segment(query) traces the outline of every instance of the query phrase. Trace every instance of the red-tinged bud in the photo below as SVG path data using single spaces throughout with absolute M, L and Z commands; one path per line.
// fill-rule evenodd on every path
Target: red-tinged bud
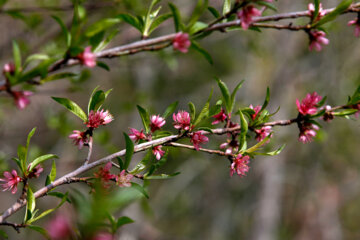
M 318 109 L 317 108 L 317 104 L 321 101 L 322 97 L 317 94 L 317 92 L 314 92 L 311 94 L 308 93 L 304 99 L 300 102 L 297 98 L 296 102 L 299 113 L 303 115 L 312 115 L 316 113 Z
M 151 132 L 155 132 L 157 130 L 161 129 L 162 126 L 165 125 L 166 122 L 164 118 L 163 118 L 158 115 L 152 115 L 150 118 L 150 124 Z
M 80 150 L 84 145 L 85 144 L 87 144 L 89 140 L 87 136 L 86 132 L 82 132 L 78 130 L 73 130 L 73 134 L 69 135 L 69 138 L 72 139 L 73 139 L 74 145 L 77 145 Z
M 85 48 L 84 52 L 81 53 L 76 57 L 80 60 L 81 64 L 85 65 L 86 66 L 91 68 L 96 66 L 96 55 L 91 51 L 91 47 L 90 46 Z
M 113 117 L 107 110 L 105 111 L 103 110 L 94 112 L 93 110 L 89 112 L 88 120 L 85 124 L 90 128 L 97 128 L 102 125 L 105 125 L 113 121 Z
M 250 161 L 249 162 L 250 158 L 249 156 L 243 156 L 240 154 L 238 154 L 236 158 L 233 161 L 230 167 L 230 176 L 233 176 L 234 173 L 236 173 L 241 177 L 246 176 L 246 172 L 248 172 L 250 168 L 248 165 Z
M 174 123 L 174 128 L 178 129 L 182 129 L 187 131 L 190 130 L 190 123 L 191 119 L 190 118 L 190 114 L 188 112 L 184 111 L 179 111 L 176 115 L 174 112 L 173 117 Z
M 317 51 L 321 51 L 323 46 L 323 45 L 327 45 L 329 44 L 329 40 L 326 37 L 326 33 L 322 31 L 314 30 L 313 30 L 309 32 L 309 40 L 310 38 L 309 50 L 311 51 L 315 49 Z
M 204 135 L 199 131 L 198 131 L 194 133 L 192 133 L 191 137 L 190 142 L 192 142 L 196 150 L 198 151 L 200 147 L 200 144 L 203 144 L 208 142 L 209 141 L 208 137 L 207 137 Z
M 183 53 L 187 53 L 188 51 L 188 49 L 191 45 L 191 41 L 189 39 L 189 35 L 187 33 L 183 33 L 179 32 L 181 33 L 177 33 L 173 41 L 173 49 L 176 50 L 177 50 Z
M 238 19 L 242 20 L 241 21 L 241 27 L 246 30 L 247 30 L 252 23 L 253 21 L 253 17 L 260 16 L 262 14 L 260 10 L 251 5 L 247 5 L 241 9 L 237 14 Z

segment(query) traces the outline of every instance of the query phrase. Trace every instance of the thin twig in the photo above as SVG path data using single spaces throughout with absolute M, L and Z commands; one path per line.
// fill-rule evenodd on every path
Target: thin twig
M 87 144 L 88 146 L 88 154 L 84 162 L 84 165 L 88 164 L 91 158 L 93 147 L 93 137 L 91 136 L 89 136 L 89 140 Z
M 10 227 L 14 228 L 14 230 L 18 233 L 20 233 L 20 228 L 24 228 L 28 226 L 25 224 L 19 224 L 7 222 L 0 222 L 0 225 L 6 226 L 10 226 Z

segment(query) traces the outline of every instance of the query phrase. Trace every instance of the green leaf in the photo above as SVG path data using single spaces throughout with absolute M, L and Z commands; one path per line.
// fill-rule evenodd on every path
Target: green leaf
M 180 174 L 180 172 L 177 172 L 173 174 L 164 174 L 154 175 L 148 176 L 144 176 L 144 179 L 153 180 L 159 180 L 168 179 Z
M 0 230 L 0 236 L 5 239 L 8 239 L 8 236 L 4 231 Z
M 126 224 L 129 224 L 135 222 L 135 221 L 128 217 L 124 216 L 119 218 L 118 219 L 116 225 L 116 229 L 117 229 Z
M 146 133 L 148 133 L 150 129 L 150 120 L 148 112 L 143 108 L 141 106 L 137 105 L 137 108 L 143 123 L 145 130 Z
M 120 169 L 121 170 L 125 169 L 124 168 L 124 165 L 123 160 L 119 157 L 115 157 L 117 158 Z
M 209 116 L 213 116 L 219 113 L 220 113 L 222 106 L 222 100 L 219 100 L 217 104 L 216 102 L 216 105 L 212 106 L 209 110 Z
M 212 15 L 216 18 L 219 18 L 220 16 L 220 14 L 214 7 L 210 6 L 209 5 L 208 9 Z
M 97 33 L 96 34 L 89 38 L 89 42 L 93 50 L 97 48 L 101 43 L 103 40 L 105 36 L 105 32 L 107 31 L 103 30 L 105 31 L 99 31 L 101 32 Z
M 70 78 L 76 76 L 76 74 L 74 73 L 66 72 L 63 72 L 59 73 L 53 74 L 45 78 L 41 79 L 40 83 L 42 84 L 48 82 L 52 81 L 66 78 Z
M 333 112 L 332 114 L 335 116 L 344 116 L 351 115 L 357 112 L 359 110 L 355 109 L 345 109 L 345 110 L 338 112 Z
M 118 33 L 119 31 L 120 30 L 116 29 L 115 30 L 111 32 L 108 36 L 95 47 L 94 46 L 93 52 L 98 52 L 104 49 Z M 103 66 L 99 65 L 97 65 L 101 67 Z M 99 61 L 96 62 L 99 63 Z
M 126 169 L 128 168 L 132 158 L 132 156 L 134 152 L 134 144 L 130 138 L 126 133 L 123 133 L 125 138 L 126 146 L 126 152 L 125 156 L 124 169 Z
M 31 172 L 36 166 L 45 161 L 53 158 L 59 158 L 56 155 L 52 154 L 48 154 L 41 156 L 37 158 L 31 162 L 31 165 L 29 169 L 29 172 Z
M 55 208 L 49 209 L 41 213 L 39 216 L 35 217 L 28 221 L 29 225 L 30 224 L 42 218 L 51 213 L 59 208 L 67 201 L 68 197 L 68 192 L 62 197 L 61 201 Z
M 317 107 L 320 107 L 324 105 L 327 99 L 327 96 L 324 96 L 321 101 L 316 104 Z
M 172 3 L 168 3 L 170 9 L 172 13 L 174 20 L 175 32 L 178 32 L 183 29 L 182 24 L 181 15 L 177 7 Z
M 312 24 L 312 27 L 316 28 L 328 22 L 333 20 L 339 15 L 349 8 L 349 7 L 353 1 L 351 0 L 343 0 L 335 9 L 323 17 L 318 21 Z
M 95 112 L 99 109 L 105 100 L 105 93 L 101 90 L 97 90 L 98 87 L 96 87 L 93 91 L 93 92 L 90 98 L 88 106 L 88 114 L 90 114 L 90 111 L 93 110 Z
M 87 116 L 85 113 L 77 104 L 70 100 L 65 98 L 52 97 L 55 101 L 62 105 L 70 111 L 81 119 L 85 122 L 87 121 Z
M 35 197 L 30 187 L 29 186 L 27 193 L 27 199 L 26 212 L 24 220 L 25 223 L 27 223 L 29 219 L 30 220 L 32 216 L 31 216 L 35 209 L 36 204 L 35 201 Z
M 24 66 L 25 69 L 26 67 L 30 62 L 35 61 L 44 60 L 48 60 L 51 58 L 48 55 L 44 54 L 33 54 L 29 56 L 28 56 L 25 61 Z
M 15 162 L 21 171 L 23 174 L 24 172 L 24 170 L 22 165 L 20 164 L 22 164 L 20 160 L 17 158 L 12 158 L 13 162 L 14 160 Z
M 47 193 L 47 195 L 56 197 L 60 199 L 61 199 L 65 198 L 63 197 L 66 196 L 66 201 L 70 203 L 71 203 L 71 202 L 68 196 L 68 192 L 64 194 L 65 193 L 57 192 L 51 192 Z
M 109 72 L 110 71 L 110 67 L 105 63 L 100 61 L 97 61 L 96 64 L 97 66 L 104 69 L 105 70 Z
M 244 82 L 244 80 L 242 80 L 235 88 L 232 93 L 231 95 L 230 106 L 230 112 L 234 111 L 233 110 L 234 104 L 235 106 L 236 94 L 237 92 L 241 87 Z
M 197 128 L 197 130 L 201 130 L 211 133 L 213 133 L 212 129 L 208 127 L 201 127 Z
M 190 27 L 187 32 L 191 35 L 195 34 L 204 29 L 208 27 L 208 24 L 207 24 L 203 22 L 198 21 Z
M 221 91 L 225 105 L 226 109 L 228 113 L 231 113 L 231 100 L 229 91 L 225 83 L 218 78 L 215 78 Z
M 202 14 L 207 8 L 208 4 L 208 0 L 198 0 L 197 4 L 194 9 L 190 19 L 189 22 L 187 29 L 190 29 L 197 21 Z
M 213 60 L 210 54 L 195 41 L 192 41 L 191 48 L 192 49 L 198 52 L 211 64 L 213 64 Z
M 314 15 L 312 19 L 312 21 L 315 19 L 317 19 L 319 13 L 320 7 L 320 0 L 314 0 L 314 4 L 315 8 Z
M 223 15 L 224 15 L 231 11 L 231 9 L 232 1 L 230 0 L 224 0 L 223 7 Z
M 173 103 L 168 106 L 163 115 L 163 118 L 167 118 L 169 116 L 174 112 L 178 105 L 178 101 L 177 101 Z
M 39 226 L 31 225 L 27 226 L 27 227 L 38 232 L 43 235 L 46 239 L 50 239 L 50 238 L 46 230 L 43 228 Z
M 353 105 L 359 103 L 360 99 L 360 85 L 359 85 L 351 98 L 349 99 L 348 104 L 349 105 Z
M 267 7 L 268 8 L 276 12 L 277 10 L 276 6 L 271 3 L 264 1 L 257 1 L 256 4 Z
M 152 150 L 149 150 L 142 160 L 128 173 L 132 174 L 136 174 L 141 172 L 145 170 L 148 166 L 151 161 L 153 155 L 151 151 Z
M 203 119 L 207 118 L 209 114 L 209 110 L 210 102 L 213 92 L 213 89 L 212 89 L 207 101 L 204 106 L 203 108 L 194 122 L 194 124 L 195 126 L 200 123 Z
M 239 149 L 241 150 L 245 150 L 246 148 L 246 137 L 248 129 L 248 124 L 241 110 L 239 110 L 240 119 L 241 127 L 239 139 L 240 140 Z
M 270 139 L 271 135 L 270 135 L 266 137 L 261 141 L 256 144 L 250 148 L 246 149 L 245 153 L 246 152 L 247 153 L 251 153 L 255 151 L 266 143 L 268 143 L 266 142 Z
M 52 15 L 52 17 L 60 26 L 66 42 L 66 46 L 69 47 L 71 44 L 71 35 L 67 28 L 63 22 L 60 18 L 54 15 Z
M 261 112 L 266 108 L 270 100 L 270 90 L 268 86 L 267 89 L 267 90 L 265 99 L 260 111 Z
M 15 40 L 12 42 L 13 46 L 13 55 L 15 67 L 15 73 L 16 75 L 20 72 L 22 63 L 21 62 L 21 56 L 20 49 L 16 41 Z
M 20 161 L 21 169 L 22 172 L 24 173 L 26 170 L 26 158 L 27 152 L 26 147 L 25 147 L 21 145 L 19 145 L 17 150 L 17 154 Z
M 153 174 L 153 173 L 167 162 L 168 151 L 166 151 L 164 155 L 161 159 L 157 161 L 152 165 L 151 166 L 149 170 L 145 175 L 145 176 L 149 176 Z
M 0 8 L 2 8 L 8 1 L 9 0 L 0 0 Z
M 169 13 L 161 15 L 153 21 L 150 28 L 149 29 L 149 34 L 150 34 L 162 23 L 173 16 L 171 13 Z
M 196 116 L 196 112 L 195 105 L 191 102 L 188 103 L 190 113 L 190 117 L 192 122 L 194 121 Z
M 92 37 L 98 33 L 99 33 L 111 27 L 116 24 L 121 22 L 120 18 L 106 18 L 108 19 L 103 19 L 97 22 L 92 25 L 86 30 L 85 35 L 88 37 Z
M 136 183 L 132 182 L 131 185 L 131 187 L 135 189 L 141 193 L 147 198 L 149 198 L 149 196 L 147 192 L 144 187 Z
M 124 13 L 122 14 L 120 14 L 116 16 L 118 18 L 131 25 L 137 29 L 141 32 L 143 27 L 139 20 L 135 17 L 130 14 Z
M 280 148 L 274 151 L 270 152 L 263 153 L 259 152 L 253 152 L 254 155 L 261 155 L 270 156 L 274 156 L 280 154 L 282 150 L 283 150 L 286 145 L 284 143 Z

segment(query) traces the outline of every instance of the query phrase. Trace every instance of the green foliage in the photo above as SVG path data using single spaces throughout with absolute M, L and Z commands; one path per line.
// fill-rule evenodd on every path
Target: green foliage
M 211 100 L 213 92 L 213 90 L 211 90 L 211 92 L 209 96 L 207 101 L 197 117 L 194 121 L 193 125 L 195 126 L 197 125 L 203 120 L 209 117 L 210 100 Z
M 360 101 L 360 85 L 359 85 L 352 96 L 351 98 L 350 96 L 348 103 L 346 104 L 351 105 L 358 104 Z
M 248 124 L 241 110 L 238 111 L 238 112 L 240 116 L 240 126 L 241 126 L 239 138 L 239 149 L 242 151 L 246 149 L 247 147 L 246 137 L 248 129 Z
M 195 105 L 191 102 L 188 103 L 190 114 L 191 122 L 194 122 L 195 120 L 196 114 L 196 110 Z
M 20 49 L 16 41 L 13 41 L 13 55 L 15 67 L 15 76 L 17 76 L 21 70 L 22 65 L 21 54 Z
M 87 120 L 87 116 L 83 110 L 74 102 L 66 98 L 51 97 L 55 100 L 55 101 L 62 105 L 75 115 L 80 118 L 83 122 L 86 122 Z
M 193 11 L 188 24 L 185 31 L 187 32 L 195 25 L 199 18 L 207 8 L 208 4 L 208 0 L 198 0 L 198 1 Z
M 46 181 L 45 186 L 46 184 L 46 186 L 50 184 L 55 180 L 57 171 L 56 170 L 56 163 L 54 160 L 52 163 L 52 167 L 50 172 L 48 176 L 47 174 Z
M 267 8 L 272 10 L 276 12 L 277 10 L 276 6 L 273 4 L 269 2 L 263 1 L 258 1 L 255 3 L 261 6 L 265 6 Z
M 88 104 L 88 114 L 90 114 L 90 111 L 94 111 L 94 112 L 98 111 L 100 107 L 101 107 L 108 95 L 112 90 L 113 89 L 111 89 L 106 92 L 105 92 L 101 90 L 97 90 L 98 88 L 97 86 L 93 91 Z
M 57 158 L 57 156 L 53 154 L 48 154 L 41 156 L 37 158 L 31 162 L 31 165 L 29 169 L 29 172 L 31 172 L 36 166 L 45 161 L 53 158 Z
M 319 27 L 324 24 L 330 21 L 332 21 L 338 16 L 346 10 L 347 10 L 353 1 L 351 0 L 343 0 L 335 9 L 328 14 L 323 17 L 318 21 L 312 24 L 312 27 L 317 28 L 315 27 Z
M 191 40 L 191 49 L 192 49 L 198 52 L 211 64 L 213 64 L 214 63 L 212 58 L 210 54 L 203 48 L 199 45 L 199 43 L 193 40 L 192 42 Z
M 132 158 L 132 156 L 134 152 L 134 144 L 130 138 L 126 133 L 123 133 L 125 138 L 126 148 L 125 160 L 124 165 L 124 169 L 126 169 L 128 168 Z
M 72 38 L 71 35 L 71 34 L 62 20 L 58 17 L 54 15 L 51 17 L 59 24 L 62 31 L 62 33 L 65 39 L 66 45 L 68 47 L 70 47 Z
M 87 29 L 85 33 L 86 37 L 92 37 L 97 34 L 111 27 L 116 24 L 120 23 L 121 22 L 120 18 L 105 18 L 107 19 L 102 19 L 99 21 L 98 21 L 92 25 Z
M 182 31 L 184 29 L 184 25 L 182 23 L 180 11 L 178 9 L 174 4 L 169 2 L 169 7 L 172 13 L 174 21 L 175 31 L 176 32 Z
M 231 11 L 232 0 L 224 0 L 223 7 L 223 12 L 222 10 L 223 15 L 224 15 L 229 12 Z
M 148 133 L 150 129 L 150 120 L 148 112 L 143 108 L 141 106 L 137 105 L 137 108 L 139 113 L 142 120 L 143 125 L 145 129 L 145 132 Z
M 163 116 L 164 119 L 171 115 L 174 112 L 178 105 L 178 101 L 175 101 L 175 102 L 169 105 L 166 109 L 162 116 Z
M 27 227 L 33 230 L 38 232 L 43 235 L 46 239 L 50 239 L 50 238 L 46 230 L 43 228 L 39 226 L 34 225 L 31 225 L 27 226 Z
M 35 208 L 36 204 L 35 196 L 34 195 L 30 187 L 29 187 L 27 191 L 27 203 L 25 213 L 24 222 L 26 223 L 33 218 Z

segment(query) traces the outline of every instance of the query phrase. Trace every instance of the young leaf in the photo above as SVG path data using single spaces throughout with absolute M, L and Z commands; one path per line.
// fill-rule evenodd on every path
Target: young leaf
M 273 156 L 280 154 L 282 150 L 283 150 L 286 145 L 284 143 L 281 147 L 274 151 L 270 152 L 263 153 L 259 152 L 253 152 L 253 154 L 258 155 Z
M 231 8 L 232 2 L 231 0 L 224 0 L 223 9 L 223 15 L 224 15 L 229 12 L 230 12 Z
M 260 111 L 261 112 L 266 108 L 270 100 L 270 90 L 268 86 L 267 89 L 267 90 L 265 99 Z
M 121 14 L 120 14 L 116 16 L 118 18 L 131 25 L 137 29 L 141 32 L 143 27 L 139 20 L 135 17 L 129 14 L 125 13 Z
M 194 121 L 196 116 L 196 112 L 195 105 L 191 102 L 188 103 L 190 113 L 190 117 L 192 122 Z
M 223 96 L 223 98 L 227 112 L 230 113 L 231 113 L 231 103 L 230 94 L 228 89 L 225 83 L 218 78 L 216 78 L 216 80 L 221 91 Z
M 86 37 L 90 37 L 89 38 L 111 27 L 116 24 L 121 22 L 120 18 L 106 18 L 108 19 L 103 19 L 95 23 L 88 28 L 85 33 Z
M 168 3 L 170 9 L 172 13 L 174 20 L 175 32 L 180 32 L 178 31 L 182 30 L 181 16 L 179 11 L 177 7 L 172 3 Z
M 168 179 L 180 174 L 180 172 L 175 172 L 177 173 L 169 174 L 163 174 L 157 175 L 145 176 L 144 179 L 153 180 L 159 180 Z
M 60 199 L 61 199 L 65 198 L 63 197 L 66 196 L 66 201 L 70 203 L 71 203 L 70 198 L 68 196 L 68 192 L 64 193 L 66 194 L 59 192 L 51 192 L 47 193 L 47 195 L 56 197 Z
M 63 22 L 60 18 L 54 15 L 52 15 L 52 18 L 59 24 L 61 28 L 66 42 L 66 46 L 69 47 L 70 47 L 71 41 L 71 35 L 67 28 Z
M 343 0 L 335 9 L 323 17 L 318 21 L 313 24 L 312 27 L 318 27 L 328 22 L 333 20 L 339 15 L 349 8 L 349 7 L 353 1 L 351 0 Z
M 213 64 L 213 60 L 210 54 L 195 41 L 192 41 L 191 48 L 191 49 L 195 50 L 205 57 L 206 60 L 211 64 Z
M 344 110 L 343 110 L 339 112 L 333 112 L 333 115 L 336 116 L 344 116 L 351 115 L 357 112 L 359 110 L 355 109 L 346 109 Z
M 16 41 L 13 41 L 13 55 L 15 67 L 15 73 L 18 74 L 16 73 L 20 72 L 21 66 L 21 56 L 20 49 Z
M 211 92 L 206 103 L 196 119 L 194 123 L 195 126 L 200 123 L 203 119 L 207 118 L 209 114 L 209 110 L 210 102 L 212 96 L 213 90 L 211 90 Z
M 315 8 L 314 14 L 312 20 L 313 21 L 315 19 L 317 19 L 319 13 L 320 7 L 320 0 L 314 0 L 314 4 Z
M 88 114 L 89 114 L 91 110 L 96 111 L 99 109 L 105 100 L 105 93 L 101 90 L 97 90 L 98 87 L 96 87 L 93 92 L 90 99 L 88 106 Z
M 24 222 L 27 223 L 27 221 L 31 219 L 32 216 L 31 216 L 35 209 L 36 204 L 35 201 L 35 197 L 30 187 L 29 186 L 27 193 L 27 200 L 26 211 L 25 215 Z
M 220 16 L 220 14 L 214 7 L 210 6 L 209 5 L 208 9 L 212 15 L 216 18 L 219 18 Z
M 53 97 L 51 98 L 62 105 L 85 122 L 87 121 L 87 116 L 85 113 L 77 104 L 70 100 L 65 98 L 61 98 Z
M 348 104 L 349 105 L 357 104 L 360 100 L 360 84 L 358 87 L 351 98 L 349 99 Z
M 8 236 L 4 231 L 0 230 L 0 236 L 5 239 L 8 239 Z
M 115 157 L 117 158 L 120 169 L 121 170 L 125 169 L 124 168 L 124 165 L 123 160 L 119 157 Z
M 265 1 L 259 1 L 255 2 L 259 5 L 264 6 L 267 8 L 268 8 L 276 12 L 277 10 L 277 9 L 272 3 Z
M 142 171 L 146 169 L 151 161 L 153 155 L 151 151 L 151 149 L 145 156 L 134 168 L 134 169 L 129 172 L 131 174 L 136 174 L 141 172 Z
M 59 73 L 53 74 L 47 77 L 40 80 L 41 85 L 42 84 L 48 82 L 57 80 L 66 78 L 70 78 L 76 76 L 76 74 L 75 73 L 65 72 L 61 72 L 63 73 Z
M 50 240 L 50 238 L 46 230 L 43 228 L 39 226 L 31 225 L 27 226 L 27 227 L 38 232 L 44 236 L 45 238 Z
M 126 146 L 126 151 L 125 158 L 124 169 L 126 169 L 128 168 L 134 152 L 134 144 L 130 138 L 126 133 L 123 133 L 125 138 Z
M 143 108 L 141 106 L 137 105 L 137 108 L 139 113 L 142 120 L 143 126 L 144 124 L 145 132 L 147 132 L 148 133 L 150 129 L 149 130 L 150 126 L 150 120 L 148 112 Z
M 231 95 L 230 106 L 230 112 L 234 111 L 233 110 L 234 104 L 235 104 L 236 94 L 237 92 L 241 87 L 244 82 L 244 80 L 242 80 L 235 88 L 232 93 Z
M 194 25 L 205 10 L 206 9 L 207 9 L 208 4 L 208 0 L 198 0 L 197 5 L 196 5 L 194 10 L 189 21 L 189 23 L 187 27 L 187 29 L 189 29 Z
M 153 21 L 149 29 L 148 34 L 150 34 L 162 23 L 173 16 L 171 13 L 169 13 L 161 15 Z
M 240 150 L 242 150 L 246 149 L 246 137 L 248 129 L 248 124 L 241 110 L 239 110 L 240 120 L 241 126 L 241 130 L 239 138 L 240 142 L 239 147 Z
M 31 165 L 29 169 L 29 172 L 31 172 L 36 166 L 45 161 L 53 158 L 59 158 L 56 155 L 52 154 L 48 154 L 41 156 L 37 158 L 31 162 Z
M 98 52 L 104 49 L 117 34 L 119 31 L 120 30 L 116 29 L 115 30 L 111 32 L 108 36 L 95 47 L 94 46 L 93 52 Z M 100 61 L 97 61 L 97 65 L 99 62 Z M 98 66 L 102 67 L 101 65 Z
M 147 192 L 144 187 L 143 187 L 140 185 L 136 183 L 132 182 L 131 185 L 131 187 L 135 189 L 141 193 L 147 198 L 149 198 L 149 196 Z
M 249 148 L 244 152 L 248 153 L 251 153 L 255 151 L 262 146 L 270 139 L 270 135 L 264 138 L 264 139 L 253 146 Z
M 164 120 L 166 118 L 174 112 L 178 104 L 178 101 L 177 101 L 173 103 L 168 106 L 163 115 Z
M 122 217 L 120 217 L 117 221 L 116 225 L 116 229 L 117 229 L 126 224 L 129 224 L 135 222 L 135 221 L 128 217 L 124 216 Z

